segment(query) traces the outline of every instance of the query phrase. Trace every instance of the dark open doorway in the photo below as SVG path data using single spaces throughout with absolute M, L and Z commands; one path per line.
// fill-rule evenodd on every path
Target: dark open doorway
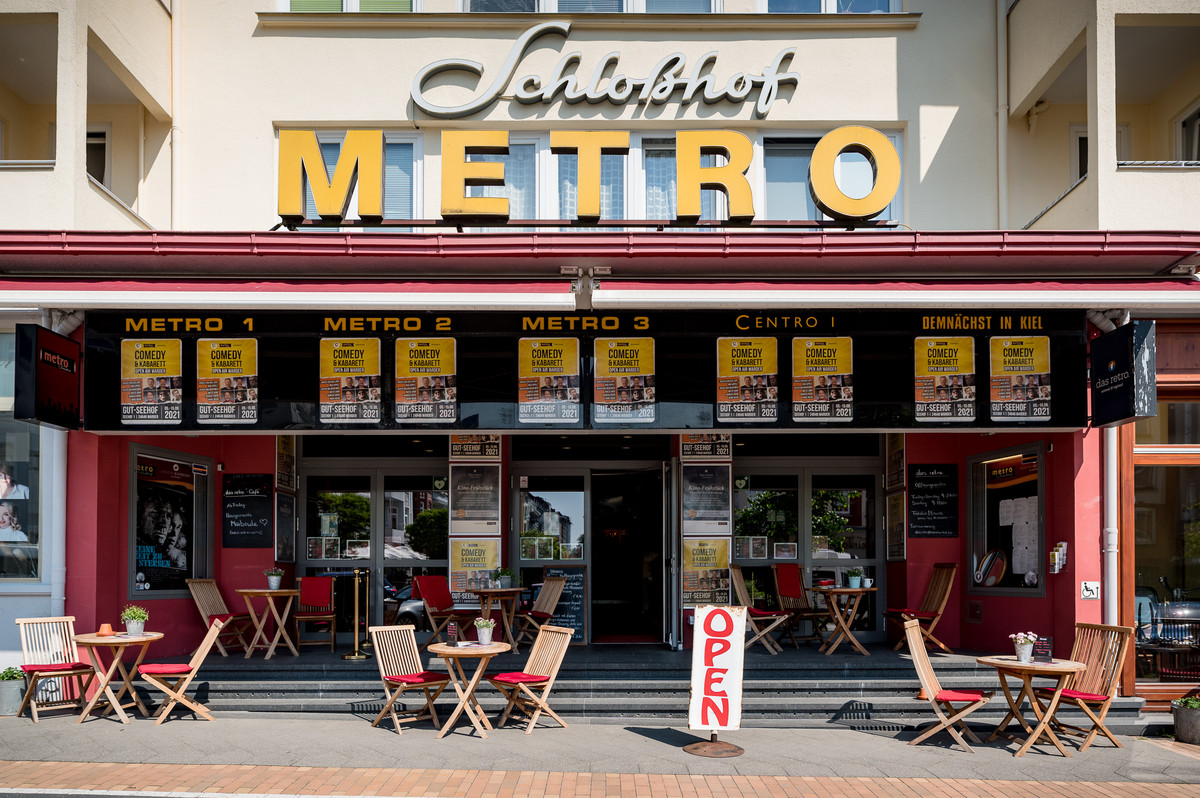
M 593 471 L 591 481 L 592 574 L 603 575 L 592 580 L 592 642 L 659 643 L 663 639 L 663 489 L 661 468 L 604 472 Z

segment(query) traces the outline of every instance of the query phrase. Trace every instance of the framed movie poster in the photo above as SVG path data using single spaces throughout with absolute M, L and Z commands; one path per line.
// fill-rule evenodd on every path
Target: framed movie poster
M 296 516 L 296 499 L 294 495 L 283 493 L 276 493 L 275 546 L 275 561 L 282 563 L 291 563 L 295 561 Z
M 144 597 L 146 593 L 188 596 L 186 579 L 205 575 L 210 555 L 211 538 L 212 461 L 135 445 L 131 459 L 133 492 L 130 498 L 132 530 L 130 598 Z

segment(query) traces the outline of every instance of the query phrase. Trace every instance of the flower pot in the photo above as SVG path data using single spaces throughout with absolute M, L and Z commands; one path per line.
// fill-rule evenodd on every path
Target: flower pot
M 500 587 L 503 589 L 511 588 L 512 584 L 512 576 L 500 576 L 499 581 Z
M 850 588 L 861 588 L 861 576 L 848 576 L 848 583 Z
M 129 620 L 124 622 L 125 626 L 126 634 L 132 636 L 139 636 L 144 633 L 145 621 L 137 620 Z
M 1022 663 L 1030 663 L 1032 660 L 1033 643 L 1015 643 L 1014 646 L 1017 660 Z
M 267 576 L 268 588 L 271 590 L 278 590 L 281 586 L 282 576 Z
M 0 716 L 12 716 L 16 715 L 21 703 L 26 685 L 24 679 L 13 679 L 9 680 L 0 680 Z
M 494 629 L 492 628 L 484 628 L 476 627 L 478 642 L 484 645 L 488 645 L 492 643 L 492 636 Z
M 1196 745 L 1200 745 L 1200 708 L 1190 708 L 1181 706 L 1173 702 L 1172 711 L 1174 726 L 1175 741 Z

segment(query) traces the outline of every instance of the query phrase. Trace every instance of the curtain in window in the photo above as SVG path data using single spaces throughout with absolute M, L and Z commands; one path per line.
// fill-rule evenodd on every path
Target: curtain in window
M 645 218 L 655 220 L 661 219 L 670 220 L 676 218 L 677 206 L 676 159 L 673 141 L 647 141 L 644 145 L 644 163 L 646 179 Z M 714 220 L 718 218 L 718 210 L 724 207 L 718 192 L 711 190 L 701 191 L 701 220 Z M 702 156 L 702 166 L 716 165 L 716 156 Z
M 320 142 L 320 149 L 328 177 L 332 177 L 340 154 L 341 142 Z M 310 184 L 309 177 L 306 172 L 304 180 L 305 202 L 305 218 L 312 220 L 319 219 L 315 201 Z M 318 176 L 320 180 L 326 179 Z
M 343 8 L 342 4 L 342 0 L 291 0 L 289 8 L 291 12 L 304 13 L 328 13 L 341 12 Z
M 706 14 L 711 12 L 711 0 L 646 0 L 646 13 L 699 13 Z
M 533 219 L 537 217 L 536 191 L 535 144 L 529 144 L 510 144 L 508 155 L 472 154 L 468 156 L 468 161 L 504 162 L 504 186 L 468 186 L 468 197 L 507 197 L 509 201 L 509 219 Z
M 557 8 L 559 13 L 588 13 L 623 12 L 623 0 L 558 0 Z
M 624 182 L 624 155 L 601 155 L 601 219 L 621 219 L 625 213 Z M 558 156 L 559 206 L 559 217 L 563 219 L 573 219 L 576 215 L 578 204 L 578 157 L 574 154 L 565 154 Z
M 768 220 L 814 220 L 822 218 L 810 195 L 808 183 L 808 176 L 814 142 L 797 139 L 768 140 L 764 141 L 764 168 L 766 183 L 765 212 Z
M 409 143 L 386 143 L 385 148 L 384 179 L 384 216 L 388 219 L 411 219 L 414 215 L 413 185 L 414 169 L 413 145 Z
M 360 11 L 371 13 L 412 12 L 412 0 L 360 0 Z

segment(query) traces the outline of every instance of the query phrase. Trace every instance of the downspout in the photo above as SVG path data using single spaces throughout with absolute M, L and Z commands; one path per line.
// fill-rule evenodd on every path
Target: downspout
M 181 85 L 181 14 L 182 0 L 171 0 L 171 130 L 170 134 L 171 148 L 171 173 L 170 226 L 172 230 L 179 230 L 181 226 L 181 132 L 179 124 Z
M 1102 572 L 1102 623 L 1112 625 L 1118 624 L 1120 587 L 1119 582 L 1119 499 L 1120 495 L 1119 466 L 1120 457 L 1117 426 L 1111 426 L 1103 429 L 1103 521 Z M 1109 311 L 1105 313 L 1090 310 L 1087 317 L 1097 328 L 1104 332 L 1115 330 L 1114 316 L 1123 324 L 1128 323 L 1128 311 Z
M 1008 118 L 1009 112 L 1007 70 L 1007 8 L 1009 0 L 996 0 L 996 54 L 997 128 L 997 226 L 999 230 L 1008 230 L 1008 191 L 1007 180 Z

